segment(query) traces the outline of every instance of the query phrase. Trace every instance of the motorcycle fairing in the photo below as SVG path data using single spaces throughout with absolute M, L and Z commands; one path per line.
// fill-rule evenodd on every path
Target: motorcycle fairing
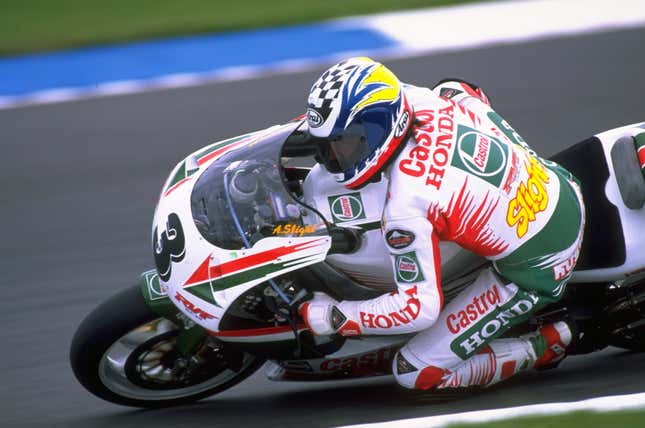
M 597 137 L 591 137 L 555 155 L 552 159 L 572 173 L 582 183 L 581 190 L 586 210 L 586 218 L 583 241 L 579 258 L 576 264 L 576 270 L 594 269 L 621 266 L 626 261 L 625 245 L 621 220 L 617 207 L 609 201 L 605 192 L 598 190 L 603 188 L 609 179 L 609 166 L 604 154 L 602 143 Z
M 207 163 L 223 155 L 227 152 L 250 142 L 262 132 L 260 131 L 255 132 L 213 143 L 197 151 L 189 156 L 174 168 L 163 187 L 160 199 L 168 195 L 172 192 L 191 179 L 196 172 Z
M 379 376 L 392 374 L 392 361 L 398 349 L 410 339 L 412 335 L 401 335 L 399 336 L 374 336 L 366 340 L 346 340 L 336 351 L 322 357 L 304 360 L 270 360 L 266 367 L 266 374 L 268 379 L 274 381 L 317 381 Z
M 300 123 L 294 122 L 213 144 L 190 155 L 174 168 L 163 187 L 153 220 L 154 253 L 158 269 L 159 286 L 154 288 L 166 295 L 176 307 L 192 321 L 213 333 L 219 332 L 219 324 L 229 305 L 241 294 L 258 284 L 283 274 L 323 260 L 332 245 L 323 221 L 308 214 L 309 229 L 298 228 L 302 215 L 283 183 L 267 185 L 271 178 L 264 175 L 280 163 L 282 144 Z M 234 228 L 240 236 L 230 242 L 217 241 L 203 233 L 205 229 L 196 221 L 194 193 L 205 173 L 220 181 L 216 183 L 221 194 L 211 194 L 211 203 L 220 205 L 221 211 L 215 216 L 200 219 L 207 221 L 215 237 L 219 227 Z M 230 189 L 230 180 L 241 168 L 254 168 L 258 171 L 259 191 L 254 195 L 236 200 Z M 264 227 L 255 234 L 250 233 L 261 214 Z M 291 228 L 276 230 L 277 225 L 283 226 L 287 223 L 294 223 Z M 253 211 L 260 203 L 265 204 L 262 213 Z M 213 187 L 203 181 L 202 189 Z
M 634 280 L 645 277 L 645 242 L 642 238 L 642 234 L 645 229 L 645 206 L 637 209 L 627 207 L 621 195 L 617 180 L 617 176 L 625 166 L 614 164 L 611 153 L 614 146 L 622 137 L 631 136 L 637 128 L 644 126 L 644 122 L 618 128 L 601 133 L 554 157 L 580 178 L 585 199 L 587 223 L 582 248 L 581 261 L 574 271 L 571 282 L 602 282 L 626 279 Z M 586 149 L 595 160 L 578 159 L 574 156 L 568 156 L 566 152 L 574 152 Z

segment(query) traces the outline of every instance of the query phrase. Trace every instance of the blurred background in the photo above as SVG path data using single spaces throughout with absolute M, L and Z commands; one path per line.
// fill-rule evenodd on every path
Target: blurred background
M 472 3 L 474 0 L 332 0 L 303 2 L 298 0 L 280 0 L 270 4 L 261 0 L 248 0 L 241 2 L 218 0 L 112 0 L 108 1 L 88 0 L 1 0 L 0 5 L 0 55 L 11 55 L 113 43 L 175 36 L 225 32 L 315 22 L 333 18 L 389 11 L 457 4 Z
M 557 371 L 524 374 L 492 391 L 451 401 L 402 390 L 389 378 L 343 383 L 301 384 L 271 383 L 260 373 L 227 392 L 194 405 L 155 411 L 139 411 L 115 406 L 89 395 L 76 381 L 67 362 L 70 339 L 82 318 L 105 298 L 137 282 L 139 274 L 153 266 L 150 241 L 152 215 L 163 182 L 173 166 L 187 154 L 214 141 L 283 122 L 303 112 L 309 88 L 325 68 L 334 62 L 327 52 L 322 60 L 283 70 L 268 69 L 255 73 L 160 87 L 140 83 L 145 91 L 95 92 L 79 97 L 31 99 L 28 91 L 57 73 L 98 84 L 87 76 L 108 66 L 125 69 L 149 59 L 144 51 L 136 51 L 133 64 L 112 56 L 109 63 L 83 60 L 107 49 L 122 49 L 121 42 L 165 39 L 191 41 L 194 34 L 227 38 L 260 28 L 319 22 L 331 18 L 395 10 L 433 7 L 464 2 L 399 0 L 236 2 L 188 0 L 182 1 L 0 0 L 0 88 L 9 96 L 25 85 L 26 102 L 8 103 L 0 112 L 0 223 L 2 230 L 0 249 L 0 310 L 1 340 L 0 427 L 229 426 L 337 426 L 517 405 L 582 399 L 603 395 L 642 392 L 645 363 L 642 355 L 611 349 L 589 356 L 567 359 Z M 430 87 L 444 77 L 462 77 L 484 87 L 497 111 L 509 121 L 539 153 L 549 156 L 597 132 L 645 119 L 644 26 L 611 26 L 591 32 L 574 32 L 428 52 L 418 51 L 398 55 L 388 39 L 375 39 L 375 59 L 383 60 L 403 81 Z M 466 33 L 475 35 L 492 28 L 503 34 L 514 16 L 500 13 L 474 25 L 463 25 L 467 12 L 461 11 L 446 20 L 409 25 L 411 33 L 434 25 L 449 29 L 447 40 Z M 240 56 L 269 55 L 282 47 L 265 43 L 261 33 L 255 52 L 236 52 Z M 341 40 L 313 37 L 304 45 L 333 47 Z M 605 1 L 566 1 L 587 13 Z M 173 49 L 164 62 L 181 62 L 189 55 Z M 549 13 L 559 15 L 558 2 L 550 2 Z M 609 5 L 620 9 L 621 0 Z M 213 49 L 212 57 L 225 54 Z M 164 50 L 163 40 L 155 49 Z

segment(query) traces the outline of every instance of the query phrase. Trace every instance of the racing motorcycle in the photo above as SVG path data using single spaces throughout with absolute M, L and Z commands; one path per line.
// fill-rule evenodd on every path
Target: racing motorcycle
M 315 147 L 306 131 L 305 120 L 298 120 L 216 143 L 190 154 L 173 169 L 162 189 L 153 220 L 152 241 L 156 269 L 142 272 L 139 283 L 118 293 L 92 311 L 81 323 L 71 343 L 70 362 L 76 377 L 87 390 L 99 397 L 118 404 L 141 407 L 158 407 L 190 402 L 221 392 L 244 380 L 263 366 L 270 380 L 334 380 L 391 374 L 393 354 L 412 336 L 404 335 L 360 337 L 312 336 L 297 313 L 297 307 L 314 291 L 322 291 L 339 300 L 367 299 L 395 289 L 390 259 L 381 236 L 380 219 L 387 188 L 386 177 L 350 193 L 318 165 L 308 169 Z M 532 330 L 545 323 L 566 317 L 575 320 L 583 333 L 571 354 L 588 353 L 610 345 L 638 351 L 645 351 L 645 242 L 639 236 L 645 225 L 645 184 L 635 152 L 632 130 L 645 127 L 645 122 L 600 133 L 552 157 L 581 180 L 587 215 L 581 254 L 563 300 L 545 308 L 519 329 Z M 441 243 L 442 285 L 446 302 L 472 283 L 487 261 L 451 243 Z M 406 321 L 385 317 L 372 320 L 380 326 Z M 414 275 L 414 262 L 396 267 L 403 273 Z

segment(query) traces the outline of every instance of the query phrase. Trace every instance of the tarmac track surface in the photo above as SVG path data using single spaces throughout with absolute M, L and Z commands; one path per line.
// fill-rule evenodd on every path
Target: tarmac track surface
M 452 401 L 400 389 L 391 378 L 317 384 L 268 382 L 261 372 L 229 391 L 194 405 L 155 411 L 132 410 L 100 401 L 82 389 L 73 377 L 67 358 L 70 339 L 82 317 L 116 290 L 135 283 L 139 273 L 152 265 L 149 242 L 151 217 L 161 185 L 172 166 L 186 154 L 207 143 L 290 119 L 302 111 L 307 92 L 319 71 L 177 90 L 0 111 L 0 171 L 2 243 L 0 247 L 2 352 L 0 356 L 0 426 L 116 427 L 137 426 L 328 426 L 379 421 L 544 402 L 575 400 L 597 396 L 645 391 L 645 355 L 614 349 L 566 360 L 558 370 L 521 375 L 492 390 Z M 645 29 L 639 29 L 450 53 L 387 62 L 402 80 L 428 86 L 447 75 L 467 78 L 485 88 L 497 109 L 540 152 L 547 156 L 596 132 L 645 119 L 643 57 Z

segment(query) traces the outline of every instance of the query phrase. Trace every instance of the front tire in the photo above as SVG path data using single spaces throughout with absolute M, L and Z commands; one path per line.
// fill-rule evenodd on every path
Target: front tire
M 180 329 L 172 322 L 160 317 L 147 306 L 139 288 L 135 286 L 122 291 L 100 305 L 84 319 L 73 338 L 70 353 L 70 362 L 76 378 L 88 391 L 101 398 L 117 404 L 138 407 L 161 407 L 188 403 L 207 397 L 230 388 L 254 373 L 265 362 L 262 358 L 232 349 L 208 336 L 196 348 L 188 360 L 175 349 L 175 342 Z M 185 370 L 186 361 L 190 362 L 190 370 Z

